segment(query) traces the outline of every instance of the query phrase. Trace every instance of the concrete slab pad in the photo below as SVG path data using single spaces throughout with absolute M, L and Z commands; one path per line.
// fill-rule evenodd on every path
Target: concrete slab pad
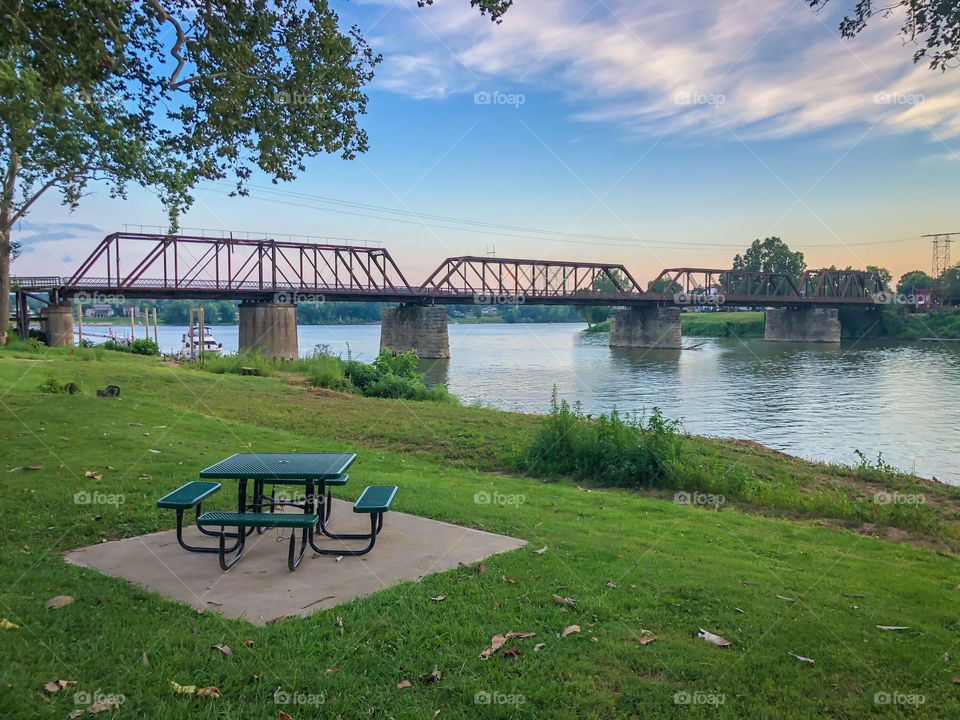
M 288 543 L 276 541 L 282 530 L 270 529 L 264 535 L 248 538 L 243 558 L 227 572 L 221 571 L 215 554 L 189 553 L 178 545 L 174 529 L 77 549 L 64 554 L 66 562 L 127 580 L 139 586 L 203 610 L 210 610 L 261 625 L 282 616 L 307 615 L 402 582 L 453 568 L 460 562 L 469 563 L 525 546 L 526 541 L 392 511 L 384 517 L 384 527 L 373 550 L 365 556 L 336 558 L 331 556 L 313 557 L 309 548 L 299 568 L 293 573 L 286 568 Z M 353 513 L 351 504 L 335 499 L 330 524 L 334 532 L 369 532 L 369 516 Z M 216 541 L 191 527 L 183 533 L 188 544 L 213 546 Z M 324 537 L 323 546 L 333 548 L 363 547 L 364 541 L 335 541 Z

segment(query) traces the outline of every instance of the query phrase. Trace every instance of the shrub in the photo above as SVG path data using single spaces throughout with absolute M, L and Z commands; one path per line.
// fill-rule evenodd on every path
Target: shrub
M 593 481 L 601 485 L 621 487 L 681 487 L 681 463 L 680 422 L 664 418 L 659 408 L 654 407 L 649 415 L 620 415 L 615 409 L 609 414 L 596 417 L 584 415 L 579 403 L 572 407 L 564 400 L 559 402 L 554 389 L 550 415 L 544 419 L 528 452 L 527 463 L 529 469 L 538 474 L 566 474 Z
M 130 350 L 133 354 L 146 355 L 151 355 L 155 356 L 160 354 L 159 346 L 155 341 L 147 338 L 135 339 L 131 344 Z
M 74 382 L 60 383 L 53 378 L 49 378 L 40 386 L 39 390 L 41 393 L 54 394 L 64 393 L 71 394 L 77 394 L 81 392 L 80 387 Z
M 344 363 L 339 357 L 331 355 L 325 347 L 317 346 L 311 355 L 294 362 L 291 367 L 294 371 L 301 372 L 314 387 L 321 387 L 343 392 L 353 392 L 357 390 L 345 374 Z

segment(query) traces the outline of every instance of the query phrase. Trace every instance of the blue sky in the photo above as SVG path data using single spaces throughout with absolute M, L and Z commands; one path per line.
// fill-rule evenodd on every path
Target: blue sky
M 368 115 L 362 120 L 371 140 L 371 151 L 351 162 L 329 157 L 311 159 L 299 180 L 278 187 L 256 178 L 250 198 L 227 198 L 227 186 L 204 184 L 183 226 L 376 240 L 389 249 L 411 281 L 422 279 L 446 256 L 465 254 L 623 262 L 642 281 L 669 266 L 729 267 L 732 255 L 756 237 L 778 235 L 805 253 L 810 267 L 879 264 L 899 273 L 930 264 L 930 246 L 923 233 L 960 231 L 960 69 L 942 73 L 912 64 L 912 47 L 901 42 L 898 17 L 881 20 L 855 40 L 841 40 L 836 31 L 843 2 L 817 17 L 801 0 L 742 0 L 722 3 L 612 0 L 518 0 L 499 27 L 459 0 L 445 0 L 419 10 L 414 0 L 355 0 L 333 4 L 345 25 L 356 23 L 384 58 L 370 91 Z M 28 251 L 14 265 L 14 274 L 70 274 L 102 236 L 127 224 L 164 225 L 166 215 L 155 197 L 135 189 L 125 201 L 96 188 L 72 215 L 52 196 L 40 201 L 18 232 Z M 475 221 L 469 224 L 424 217 L 428 215 Z

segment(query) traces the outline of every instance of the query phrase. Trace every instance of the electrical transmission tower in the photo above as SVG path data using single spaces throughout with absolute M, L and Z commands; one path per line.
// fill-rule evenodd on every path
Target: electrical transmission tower
M 942 277 L 943 273 L 951 267 L 950 248 L 953 236 L 960 235 L 960 233 L 942 233 L 921 236 L 932 238 L 933 253 L 932 254 L 932 277 L 935 281 Z

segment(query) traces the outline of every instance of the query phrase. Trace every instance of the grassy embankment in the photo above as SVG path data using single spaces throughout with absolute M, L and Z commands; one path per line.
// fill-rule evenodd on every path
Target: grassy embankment
M 786 502 L 744 503 L 744 509 L 799 518 L 791 521 L 742 511 L 729 502 L 718 509 L 674 504 L 653 491 L 585 490 L 569 480 L 541 483 L 520 473 L 543 419 L 439 403 L 366 398 L 310 388 L 293 376 L 251 377 L 187 370 L 144 357 L 66 349 L 32 353 L 0 350 L 0 389 L 3 399 L 3 523 L 0 614 L 21 627 L 0 632 L 4 647 L 0 716 L 65 718 L 75 708 L 72 688 L 43 700 L 45 682 L 76 679 L 82 691 L 126 696 L 115 717 L 273 718 L 280 709 L 297 719 L 312 717 L 488 717 L 751 717 L 950 717 L 957 705 L 957 560 L 911 544 L 879 541 L 863 527 L 837 528 L 850 519 L 821 517 L 794 504 L 794 496 L 867 498 L 893 481 L 901 493 L 925 492 L 924 524 L 908 531 L 911 539 L 938 548 L 952 547 L 957 518 L 955 493 L 876 469 L 859 471 L 814 465 L 745 443 L 683 438 L 686 461 L 749 469 L 760 486 L 784 487 Z M 485 572 L 455 571 L 429 576 L 326 611 L 260 628 L 184 606 L 63 562 L 57 554 L 72 547 L 172 527 L 173 517 L 155 508 L 156 498 L 228 453 L 250 451 L 356 450 L 361 456 L 350 473 L 359 482 L 400 484 L 395 509 L 526 538 L 533 547 L 490 559 Z M 537 632 L 536 638 L 518 641 L 521 656 L 478 659 L 492 635 L 510 630 Z M 220 700 L 173 696 L 169 681 L 220 687 Z M 120 505 L 76 505 L 72 497 L 79 491 L 123 494 Z M 321 707 L 275 704 L 276 688 L 325 700 Z M 521 705 L 474 704 L 481 692 L 524 696 Z M 83 394 L 39 394 L 49 379 L 77 383 Z M 918 705 L 876 704 L 876 693 L 924 696 Z M 699 627 L 723 635 L 733 646 L 720 649 L 696 637 Z M 475 492 L 496 492 L 523 502 L 476 504 Z M 45 599 L 70 594 L 77 602 L 59 610 L 45 610 Z M 96 387 L 121 385 L 121 399 L 95 398 Z M 437 665 L 443 677 L 432 685 L 418 681 Z M 577 599 L 575 609 L 554 603 L 553 593 Z M 575 623 L 583 630 L 562 639 L 555 634 Z M 232 646 L 232 657 L 209 648 L 217 642 Z M 687 697 L 720 704 L 676 705 Z M 321 559 L 306 560 L 298 572 L 309 573 Z M 641 645 L 642 630 L 656 634 L 657 641 Z M 904 631 L 882 631 L 877 625 L 910 626 Z M 791 656 L 790 652 L 816 660 L 812 666 Z

